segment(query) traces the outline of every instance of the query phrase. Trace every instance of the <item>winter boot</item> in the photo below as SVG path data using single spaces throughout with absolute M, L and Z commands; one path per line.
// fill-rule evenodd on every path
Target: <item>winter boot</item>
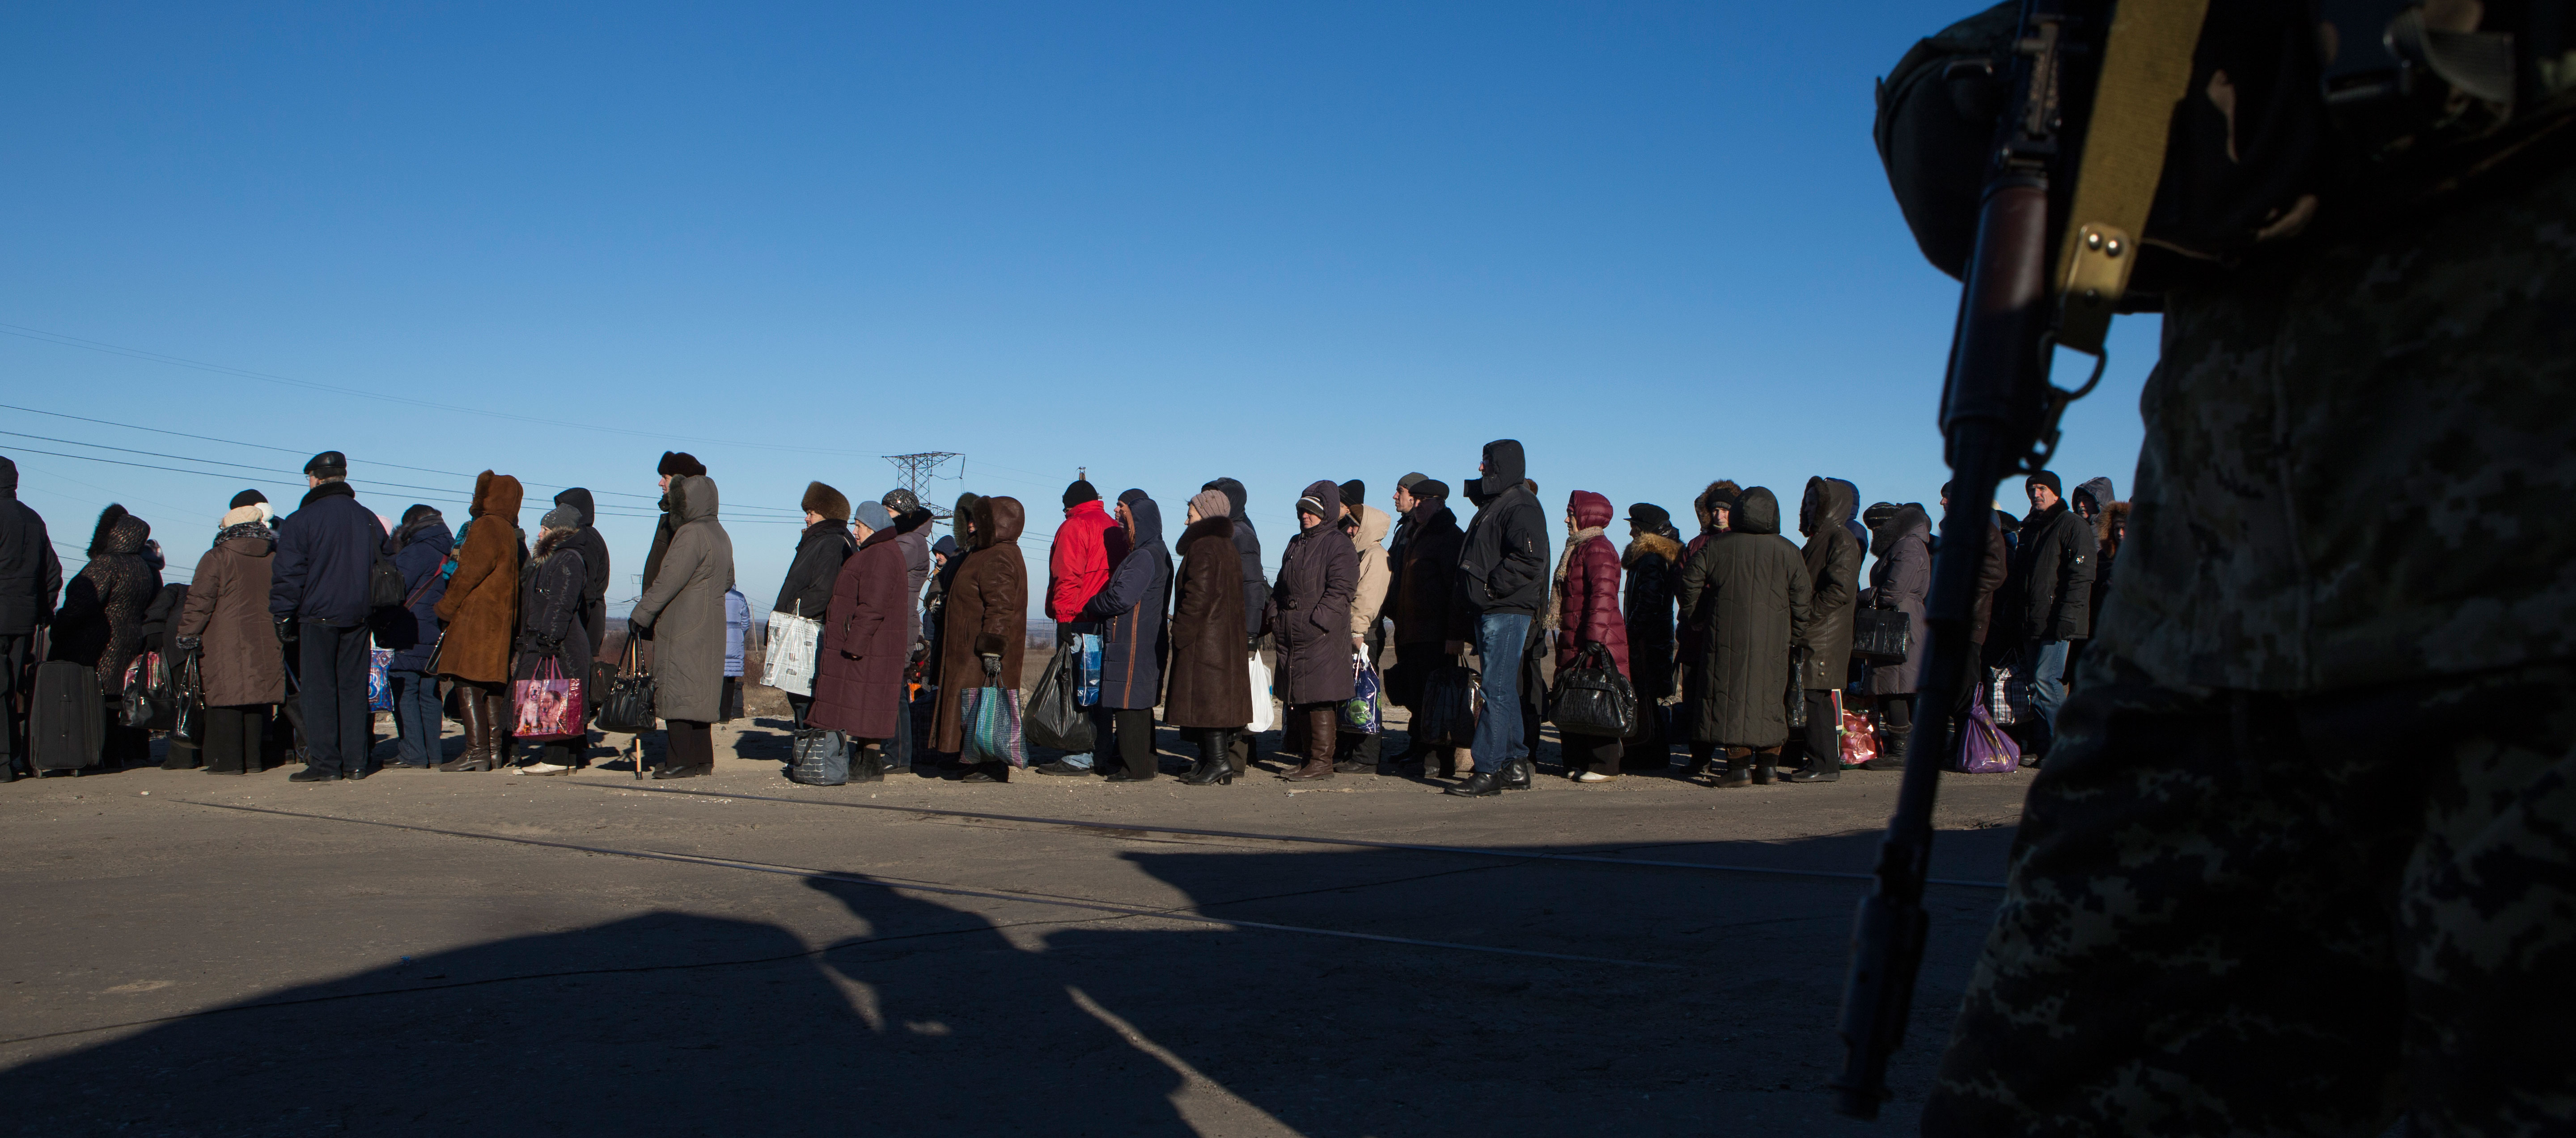
M 852 783 L 869 782 L 883 782 L 885 773 L 884 756 L 881 744 L 871 744 L 861 746 L 850 765 L 847 781 Z
M 438 764 L 436 769 L 443 772 L 490 771 L 498 765 L 498 758 L 493 748 L 497 725 L 493 720 L 491 705 L 477 693 L 469 691 L 460 699 L 463 732 L 468 748 L 455 759 Z

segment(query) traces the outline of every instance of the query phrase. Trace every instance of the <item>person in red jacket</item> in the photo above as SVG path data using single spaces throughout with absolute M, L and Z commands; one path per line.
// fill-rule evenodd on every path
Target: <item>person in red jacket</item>
M 1566 519 L 1568 538 L 1557 570 L 1551 602 L 1554 619 L 1547 625 L 1557 631 L 1555 669 L 1560 676 L 1574 667 L 1588 648 L 1599 646 L 1622 677 L 1630 676 L 1626 625 L 1618 599 L 1623 569 L 1617 547 L 1603 532 L 1616 515 L 1609 499 L 1597 493 L 1577 490 L 1570 496 Z M 1580 783 L 1611 782 L 1619 773 L 1623 750 L 1622 739 L 1580 735 L 1565 731 L 1560 723 L 1562 757 L 1569 777 Z
M 1064 520 L 1055 532 L 1050 550 L 1046 613 L 1058 626 L 1058 644 L 1074 644 L 1078 651 L 1097 646 L 1100 624 L 1080 619 L 1085 608 L 1108 583 L 1113 569 L 1126 557 L 1129 544 L 1123 527 L 1106 511 L 1094 486 L 1085 479 L 1077 479 L 1066 488 L 1062 497 Z M 1093 773 L 1093 755 L 1070 754 L 1035 768 L 1039 773 L 1070 776 Z M 1088 646 L 1075 638 L 1084 636 L 1094 638 Z

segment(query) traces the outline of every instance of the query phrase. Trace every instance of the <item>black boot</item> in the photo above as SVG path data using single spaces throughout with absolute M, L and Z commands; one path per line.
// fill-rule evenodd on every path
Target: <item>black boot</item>
M 1881 749 L 1876 757 L 1859 765 L 1859 769 L 1875 771 L 1899 771 L 1903 769 L 1906 750 L 1910 742 L 1911 729 L 1886 728 L 1881 733 Z
M 1534 772 L 1534 758 L 1524 758 L 1506 760 L 1499 774 L 1501 790 L 1526 790 L 1531 789 Z
M 1747 758 L 1753 765 L 1752 782 L 1756 785 L 1768 785 L 1776 779 L 1776 763 L 1779 756 L 1777 750 L 1757 752 Z
M 860 747 L 851 764 L 847 781 L 852 783 L 869 782 L 882 782 L 885 774 L 884 758 L 880 745 L 870 744 Z
M 1733 788 L 1751 785 L 1753 781 L 1754 756 L 1749 754 L 1740 758 L 1711 756 L 1711 773 L 1715 776 L 1713 786 L 1720 788 Z
M 1447 788 L 1444 792 L 1449 795 L 1475 797 L 1499 796 L 1504 788 L 1502 772 L 1474 772 L 1463 781 Z
M 1789 775 L 1787 781 L 1795 783 L 1809 783 L 1838 781 L 1840 776 L 1840 757 L 1838 753 L 1816 753 L 1811 751 L 1805 764 L 1798 770 Z

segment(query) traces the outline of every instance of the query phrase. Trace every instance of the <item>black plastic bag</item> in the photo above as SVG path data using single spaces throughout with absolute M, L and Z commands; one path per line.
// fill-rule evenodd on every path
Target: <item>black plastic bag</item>
M 1078 702 L 1080 671 L 1074 656 L 1075 648 L 1069 644 L 1060 646 L 1049 661 L 1028 703 L 1025 732 L 1030 743 L 1075 754 L 1088 753 L 1095 748 L 1095 735 L 1091 718 Z

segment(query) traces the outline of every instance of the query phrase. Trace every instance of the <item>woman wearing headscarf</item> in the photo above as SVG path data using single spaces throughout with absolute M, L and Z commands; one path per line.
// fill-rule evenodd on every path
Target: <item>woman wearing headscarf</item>
M 456 566 L 434 611 L 445 626 L 437 657 L 438 674 L 454 681 L 468 748 L 455 759 L 437 765 L 440 771 L 461 772 L 497 770 L 507 754 L 511 721 L 509 696 L 510 654 L 518 633 L 521 567 L 527 559 L 524 537 L 516 522 L 523 492 L 517 479 L 487 470 L 478 475 L 465 534 L 455 556 Z
M 1221 490 L 1204 490 L 1189 501 L 1185 530 L 1178 544 L 1181 557 L 1169 634 L 1172 650 L 1164 707 L 1165 721 L 1182 730 L 1201 758 L 1182 781 L 1191 785 L 1230 784 L 1235 773 L 1231 758 L 1233 736 L 1251 721 L 1253 697 L 1243 650 L 1243 590 L 1229 497 Z
M 1163 671 L 1170 652 L 1168 611 L 1173 585 L 1172 561 L 1163 540 L 1159 506 L 1142 489 L 1128 489 L 1117 498 L 1115 518 L 1126 533 L 1125 552 L 1113 569 L 1109 581 L 1085 604 L 1079 619 L 1102 624 L 1101 691 L 1094 715 L 1100 755 L 1118 754 L 1124 767 L 1104 772 L 1110 782 L 1150 781 L 1158 774 L 1152 709 L 1161 701 Z
M 904 674 L 911 642 L 906 618 L 910 608 L 907 564 L 898 530 L 880 502 L 862 503 L 856 522 L 861 539 L 855 551 L 838 565 L 823 614 L 813 698 L 800 721 L 807 730 L 841 731 L 858 750 L 847 775 L 849 782 L 882 782 L 885 768 L 883 743 L 897 736 Z
M 87 550 L 89 561 L 67 585 L 52 624 L 48 660 L 68 661 L 91 667 L 108 709 L 101 762 L 111 770 L 149 757 L 149 732 L 121 725 L 116 711 L 122 696 L 124 674 L 130 661 L 140 652 L 146 611 L 162 585 L 159 573 L 144 556 L 151 528 L 116 503 L 102 511 Z
M 710 725 L 720 717 L 727 630 L 725 594 L 734 587 L 734 557 L 729 535 L 720 522 L 717 485 L 704 474 L 675 477 L 669 487 L 670 516 L 676 524 L 655 579 L 639 599 L 630 617 L 630 626 L 654 641 L 655 712 L 665 724 L 665 762 L 653 777 L 668 779 L 712 774 L 714 757 Z
M 1357 588 L 1358 558 L 1351 541 L 1333 522 L 1340 517 L 1339 486 L 1329 481 L 1317 481 L 1307 488 L 1296 504 L 1301 530 L 1284 548 L 1280 570 L 1265 607 L 1265 622 L 1278 657 L 1276 686 L 1291 715 L 1305 718 L 1303 763 L 1283 778 L 1296 782 L 1332 778 L 1339 706 L 1353 696 L 1353 658 L 1350 643 L 1350 609 Z
M 973 504 L 973 550 L 951 564 L 954 574 L 945 593 L 943 642 L 938 664 L 939 701 L 933 727 L 935 749 L 953 754 L 964 750 L 964 726 L 960 714 L 962 696 L 969 690 L 995 685 L 1015 694 L 1019 690 L 1027 633 L 1027 573 L 1018 543 L 1026 517 L 1021 502 L 1010 496 L 980 498 Z M 963 782 L 1007 782 L 1009 765 L 997 760 L 969 766 Z
M 535 553 L 523 573 L 514 680 L 537 680 L 550 662 L 555 673 L 570 684 L 569 698 L 587 710 L 588 665 L 598 636 L 584 623 L 585 591 L 590 574 L 579 541 L 584 529 L 581 512 L 571 505 L 558 505 L 542 516 Z M 586 717 L 576 717 L 574 724 L 582 733 L 545 741 L 534 761 L 514 768 L 514 775 L 560 775 L 575 769 L 587 747 Z
M 202 748 L 208 773 L 241 775 L 260 771 L 263 729 L 270 717 L 270 708 L 285 699 L 285 677 L 269 607 L 276 536 L 269 524 L 271 506 L 262 501 L 233 508 L 224 515 L 210 549 L 199 559 L 176 625 L 177 648 L 197 652 L 206 713 Z
M 1571 493 L 1565 518 L 1568 538 L 1555 573 L 1550 605 L 1550 626 L 1558 630 L 1554 669 L 1561 678 L 1596 647 L 1623 677 L 1630 675 L 1627 629 L 1618 604 L 1621 574 L 1618 550 L 1603 532 L 1615 515 L 1609 499 L 1597 493 L 1579 490 Z M 1624 740 L 1571 733 L 1560 724 L 1561 752 L 1567 777 L 1586 783 L 1608 782 L 1618 775 Z

